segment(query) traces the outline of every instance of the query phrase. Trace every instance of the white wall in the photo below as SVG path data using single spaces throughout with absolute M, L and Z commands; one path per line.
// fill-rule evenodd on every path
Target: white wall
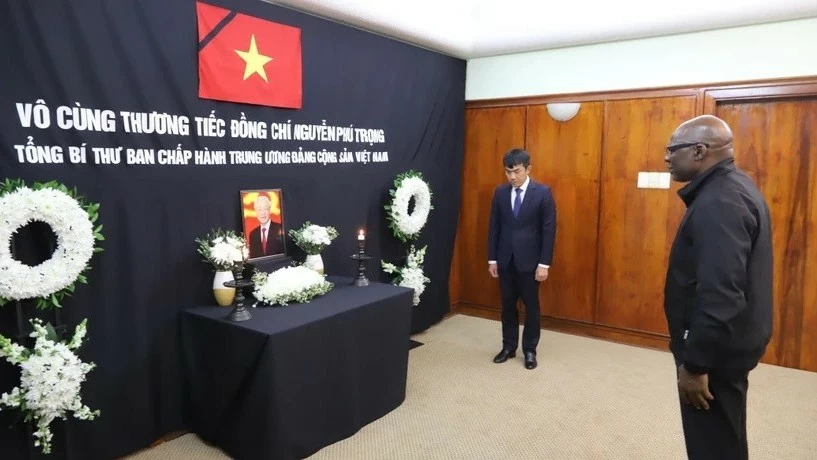
M 806 19 L 696 33 L 523 53 L 468 60 L 466 79 L 466 100 L 470 100 L 670 86 L 817 75 L 817 18 Z

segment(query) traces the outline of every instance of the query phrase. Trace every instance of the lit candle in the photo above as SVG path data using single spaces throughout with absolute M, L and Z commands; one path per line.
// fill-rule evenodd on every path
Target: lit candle
M 357 241 L 358 239 L 358 246 L 359 254 L 364 254 L 365 248 L 365 236 L 364 231 L 365 230 L 361 229 L 359 231 Z

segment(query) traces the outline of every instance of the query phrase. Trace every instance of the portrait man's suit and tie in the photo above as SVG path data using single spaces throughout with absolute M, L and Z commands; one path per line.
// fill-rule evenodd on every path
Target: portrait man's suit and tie
M 554 252 L 556 228 L 556 207 L 551 190 L 548 186 L 532 180 L 529 175 L 531 169 L 530 155 L 522 149 L 513 149 L 504 156 L 503 162 L 509 183 L 496 188 L 493 198 L 490 213 L 488 242 L 489 272 L 494 278 L 499 278 L 502 302 L 502 348 L 493 361 L 500 364 L 515 356 L 519 343 L 519 319 L 516 302 L 521 298 L 525 307 L 525 325 L 521 343 L 526 369 L 534 369 L 537 365 L 536 355 L 541 325 L 538 293 L 540 283 L 547 279 Z
M 250 232 L 248 239 L 249 245 L 249 258 L 253 259 L 284 254 L 283 228 L 282 224 L 272 221 L 270 217 L 271 211 L 271 201 L 269 197 L 265 195 L 259 195 L 254 203 L 254 207 L 259 226 Z

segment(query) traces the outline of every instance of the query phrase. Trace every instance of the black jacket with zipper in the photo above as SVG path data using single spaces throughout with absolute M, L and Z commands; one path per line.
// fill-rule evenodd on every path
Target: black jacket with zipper
M 679 190 L 679 195 L 687 207 L 670 252 L 665 288 L 665 311 L 670 334 L 670 347 L 675 359 L 692 373 L 707 373 L 720 370 L 751 370 L 758 364 L 770 340 L 773 327 L 773 259 L 771 218 L 765 199 L 749 176 L 735 166 L 732 158 L 717 164 Z

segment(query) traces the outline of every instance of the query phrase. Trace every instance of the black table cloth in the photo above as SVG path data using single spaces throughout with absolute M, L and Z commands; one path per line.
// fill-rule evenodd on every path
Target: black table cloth
M 366 287 L 351 286 L 352 278 L 327 277 L 335 286 L 332 291 L 306 304 L 252 308 L 251 320 L 235 323 L 226 319 L 231 308 L 211 306 L 193 308 L 182 312 L 181 328 L 185 361 L 185 383 L 188 390 L 188 425 L 204 440 L 221 448 L 232 457 L 240 459 L 283 459 L 304 458 L 333 443 L 351 436 L 364 426 L 398 407 L 405 398 L 413 290 L 387 284 L 374 283 Z

